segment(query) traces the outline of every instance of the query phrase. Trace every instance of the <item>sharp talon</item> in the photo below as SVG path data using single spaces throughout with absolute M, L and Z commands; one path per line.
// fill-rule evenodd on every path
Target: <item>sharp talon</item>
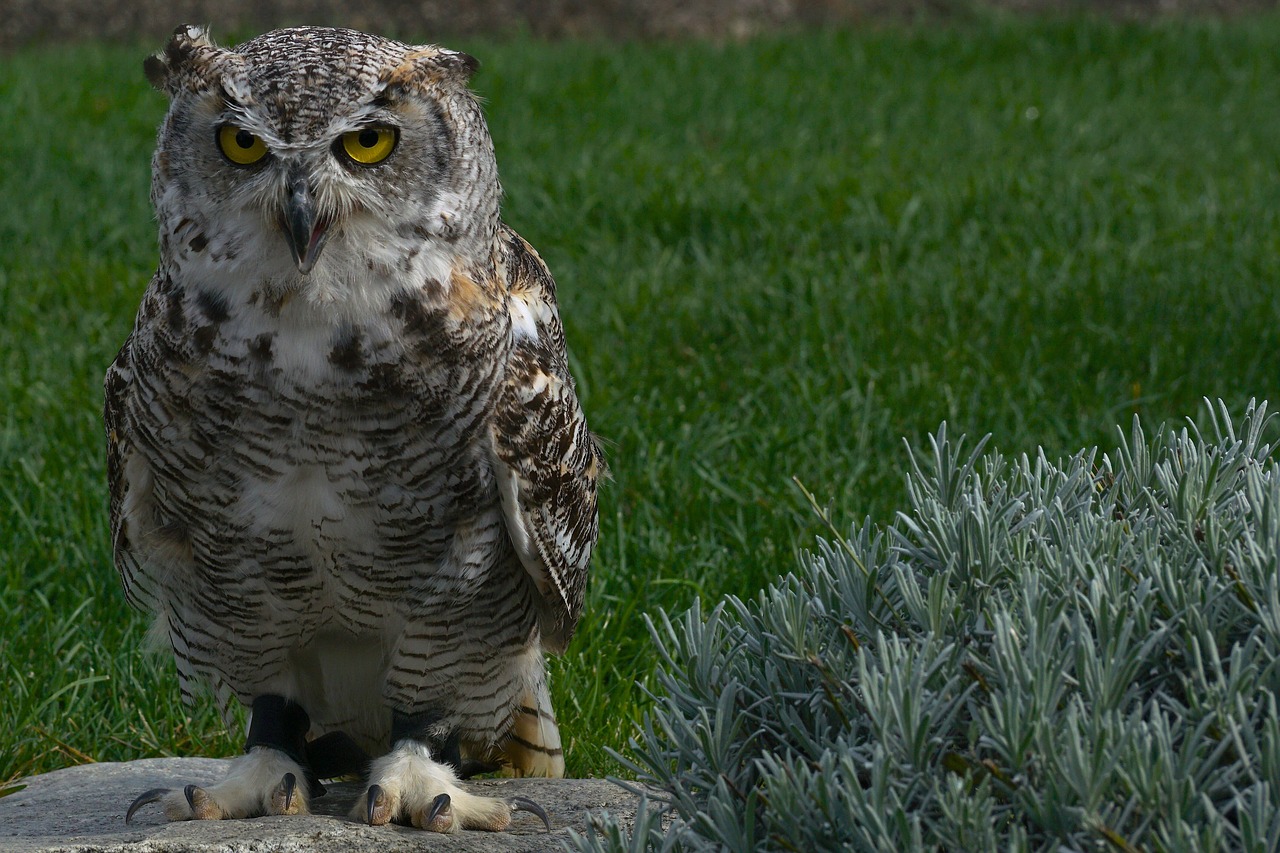
M 195 809 L 194 796 L 197 786 L 193 784 L 187 784 L 184 789 L 184 795 L 194 814 Z
M 170 789 L 164 788 L 153 788 L 141 794 L 132 802 L 127 811 L 125 816 L 126 824 L 130 823 L 134 815 L 141 807 L 158 801 L 166 794 L 170 792 Z
M 434 798 L 432 806 L 423 824 L 427 826 L 432 825 L 437 818 L 448 811 L 451 805 L 451 799 L 449 794 L 445 793 L 441 793 Z
M 383 795 L 383 791 L 379 785 L 375 784 L 370 786 L 367 792 L 367 822 L 370 826 L 374 825 L 375 812 L 377 808 L 378 801 Z
M 290 772 L 283 775 L 282 783 L 284 788 L 284 812 L 288 814 L 297 785 L 296 775 Z
M 510 800 L 512 811 L 524 811 L 529 812 L 540 818 L 543 822 L 548 833 L 552 832 L 552 828 L 547 814 L 544 809 L 535 802 L 526 798 L 517 796 Z

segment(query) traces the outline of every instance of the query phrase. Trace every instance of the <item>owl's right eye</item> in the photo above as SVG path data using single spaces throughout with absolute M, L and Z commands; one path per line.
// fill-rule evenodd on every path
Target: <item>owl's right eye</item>
M 217 137 L 218 145 L 224 156 L 234 164 L 244 166 L 252 165 L 263 159 L 268 152 L 265 143 L 257 136 L 242 128 L 230 124 L 219 127 Z

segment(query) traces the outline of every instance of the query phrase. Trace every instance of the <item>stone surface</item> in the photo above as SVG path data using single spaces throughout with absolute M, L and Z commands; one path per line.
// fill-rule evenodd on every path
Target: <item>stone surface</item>
M 213 783 L 224 776 L 229 760 L 186 758 L 83 765 L 22 780 L 23 789 L 0 797 L 0 850 L 4 853 L 99 853 L 285 853 L 292 850 L 331 853 L 434 850 L 463 851 L 559 851 L 570 827 L 584 834 L 589 812 L 604 810 L 628 820 L 635 814 L 637 799 L 618 786 L 603 780 L 497 779 L 464 783 L 473 792 L 504 798 L 524 796 L 540 804 L 551 818 L 552 832 L 547 833 L 540 819 L 525 812 L 516 812 L 510 830 L 501 833 L 465 832 L 452 837 L 398 826 L 371 827 L 341 818 L 364 789 L 356 782 L 327 784 L 328 793 L 312 802 L 319 815 L 271 817 L 234 821 L 197 821 L 166 823 L 157 804 L 142 808 L 128 826 L 123 813 L 136 795 L 151 788 Z

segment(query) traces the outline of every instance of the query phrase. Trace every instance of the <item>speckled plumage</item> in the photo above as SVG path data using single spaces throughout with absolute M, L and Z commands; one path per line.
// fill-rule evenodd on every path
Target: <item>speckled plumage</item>
M 476 64 L 466 55 L 343 30 L 308 28 L 274 31 L 230 50 L 216 47 L 199 28 L 183 27 L 147 67 L 148 78 L 172 97 L 153 161 L 152 198 L 159 224 L 162 260 L 141 302 L 135 327 L 106 376 L 108 466 L 115 559 L 129 600 L 157 614 L 157 630 L 172 643 L 185 696 L 205 682 L 227 702 L 273 694 L 301 704 L 310 716 L 310 737 L 343 730 L 375 755 L 388 751 L 393 715 L 431 720 L 432 736 L 459 738 L 464 758 L 504 758 L 519 773 L 563 771 L 541 652 L 563 650 L 581 615 L 589 558 L 597 533 L 595 489 L 604 463 L 574 394 L 552 279 L 534 249 L 498 219 L 500 188 L 488 129 L 466 82 Z M 373 167 L 343 157 L 337 140 L 372 126 L 397 132 L 394 153 Z M 214 140 L 223 125 L 260 138 L 269 153 L 250 167 L 230 162 Z M 175 801 L 165 805 L 171 817 L 204 816 L 193 802 L 190 815 Z M 310 212 L 301 238 L 289 219 L 303 207 Z

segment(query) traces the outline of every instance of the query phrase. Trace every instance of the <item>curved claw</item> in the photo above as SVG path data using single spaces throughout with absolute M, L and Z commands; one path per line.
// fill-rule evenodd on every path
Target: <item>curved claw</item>
M 284 774 L 282 781 L 284 792 L 284 811 L 288 814 L 297 785 L 297 780 L 295 774 L 289 772 Z
M 383 798 L 383 790 L 378 784 L 372 784 L 367 791 L 367 823 L 371 826 L 375 825 L 375 814 L 379 804 L 379 800 Z
M 187 784 L 184 789 L 184 794 L 189 806 L 194 813 L 196 807 L 194 800 L 194 795 L 197 789 L 197 786 L 193 784 Z
M 429 826 L 433 825 L 437 818 L 447 813 L 451 806 L 451 796 L 447 793 L 441 793 L 434 798 L 432 806 L 425 819 L 424 825 Z
M 141 807 L 158 801 L 165 795 L 169 793 L 171 789 L 165 788 L 155 788 L 144 792 L 137 797 L 131 804 L 127 810 L 125 816 L 126 824 L 130 823 L 134 815 Z
M 533 814 L 542 820 L 548 833 L 552 832 L 552 828 L 547 814 L 543 808 L 535 802 L 523 797 L 517 796 L 511 798 L 510 805 L 513 812 L 518 811 L 525 811 Z

